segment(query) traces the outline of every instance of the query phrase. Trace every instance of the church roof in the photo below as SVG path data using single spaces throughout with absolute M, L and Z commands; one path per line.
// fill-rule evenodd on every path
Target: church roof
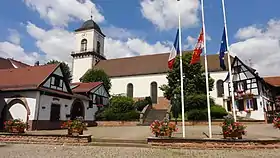
M 158 74 L 167 73 L 168 69 L 168 67 L 167 62 L 169 57 L 169 53 L 162 53 L 160 54 L 146 55 L 124 58 L 113 59 L 107 60 L 102 60 L 94 67 L 98 69 L 102 69 L 111 77 L 115 77 L 132 76 L 139 75 Z M 219 61 L 219 54 L 212 54 L 214 55 L 209 55 L 207 56 L 208 66 L 208 70 L 211 72 L 224 71 L 220 68 Z M 200 59 L 200 61 L 204 69 L 204 56 L 202 55 Z M 227 54 L 225 57 L 225 62 L 227 66 Z M 192 51 L 186 51 L 183 53 L 192 53 Z
M 98 24 L 97 24 L 91 19 L 86 21 L 85 21 L 80 28 L 76 29 L 75 32 L 80 31 L 93 29 L 97 31 L 99 33 L 105 37 L 105 36 L 102 32 Z
M 0 69 L 5 69 L 14 68 L 18 68 L 30 66 L 31 65 L 28 65 L 19 61 L 9 58 L 5 59 L 6 58 L 1 58 L 0 56 Z

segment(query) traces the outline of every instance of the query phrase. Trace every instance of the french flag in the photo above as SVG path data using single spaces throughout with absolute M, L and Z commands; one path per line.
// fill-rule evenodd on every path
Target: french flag
M 171 51 L 169 56 L 168 63 L 168 68 L 171 69 L 172 69 L 175 62 L 176 56 L 180 53 L 179 46 L 179 29 L 177 29 L 176 37 Z

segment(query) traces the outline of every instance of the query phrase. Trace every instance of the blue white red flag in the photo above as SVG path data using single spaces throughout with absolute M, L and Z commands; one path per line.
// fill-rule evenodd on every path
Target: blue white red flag
M 171 69 L 173 68 L 175 62 L 176 56 L 180 53 L 179 46 L 179 29 L 177 29 L 177 31 L 174 43 L 172 47 L 172 49 L 169 56 L 168 63 L 168 68 Z

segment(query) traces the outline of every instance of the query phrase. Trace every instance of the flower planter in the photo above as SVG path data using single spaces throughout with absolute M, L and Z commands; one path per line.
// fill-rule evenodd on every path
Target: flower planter
M 228 138 L 228 137 L 233 138 L 237 139 L 235 138 L 242 139 L 242 134 L 243 136 L 244 132 L 241 132 L 235 131 L 228 134 L 225 134 L 224 130 L 223 133 L 224 139 Z
M 22 128 L 15 126 L 14 126 L 10 127 L 10 129 L 8 131 L 8 132 L 13 133 L 24 133 L 24 128 Z
M 68 128 L 68 135 L 78 136 L 79 135 L 83 135 L 83 129 L 78 129 Z

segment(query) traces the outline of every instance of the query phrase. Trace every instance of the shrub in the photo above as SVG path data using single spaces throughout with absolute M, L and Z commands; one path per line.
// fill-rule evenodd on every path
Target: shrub
M 189 95 L 184 98 L 186 98 L 185 101 L 185 110 L 188 111 L 195 109 L 206 109 L 207 107 L 207 95 L 203 94 L 196 94 L 192 95 Z M 215 104 L 213 99 L 211 97 L 210 99 L 210 105 L 214 105 Z
M 138 120 L 139 118 L 139 113 L 133 110 L 123 113 L 116 113 L 110 108 L 106 109 L 102 114 L 102 118 L 107 121 L 129 121 Z
M 208 117 L 207 113 L 207 109 L 192 109 L 194 110 L 189 110 L 191 111 L 187 112 L 188 120 L 197 121 L 203 120 L 207 120 L 207 115 Z
M 212 107 L 211 105 L 211 118 L 221 119 L 228 114 L 225 109 L 221 106 L 217 105 L 213 105 Z
M 145 97 L 145 99 L 143 100 L 139 100 L 136 102 L 135 102 L 134 106 L 137 111 L 142 111 L 146 105 L 152 105 L 152 101 L 150 97 Z
M 133 105 L 134 103 L 133 99 L 129 97 L 123 96 L 113 96 L 110 100 L 110 106 L 109 108 L 113 110 L 114 113 L 125 113 L 130 111 L 134 109 Z

